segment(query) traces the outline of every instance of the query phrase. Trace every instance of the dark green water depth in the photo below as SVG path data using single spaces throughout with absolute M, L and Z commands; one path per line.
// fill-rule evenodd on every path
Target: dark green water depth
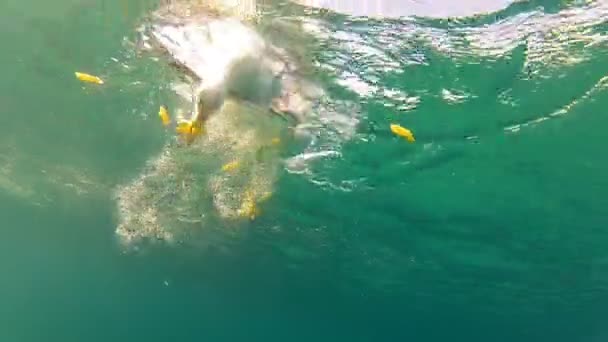
M 0 218 L 0 341 L 63 341 L 606 341 L 608 337 L 608 159 L 605 152 L 608 99 L 607 29 L 602 4 L 587 10 L 596 23 L 563 31 L 538 33 L 544 25 L 513 40 L 517 43 L 501 55 L 481 56 L 462 43 L 430 43 L 419 34 L 408 43 L 402 34 L 417 26 L 433 38 L 434 30 L 453 29 L 451 36 L 467 35 L 467 30 L 538 10 L 541 17 L 570 10 L 573 2 L 548 1 L 518 4 L 496 15 L 467 20 L 402 23 L 395 20 L 360 22 L 341 16 L 321 16 L 327 28 L 361 34 L 363 43 L 393 56 L 402 72 L 382 71 L 382 57 L 357 56 L 355 50 L 342 49 L 329 37 L 314 52 L 321 64 L 337 66 L 325 75 L 331 93 L 361 106 L 355 138 L 342 141 L 339 158 L 322 159 L 312 167 L 314 178 L 281 171 L 273 197 L 263 205 L 263 215 L 228 235 L 217 234 L 203 244 L 151 244 L 125 250 L 114 233 L 119 220 L 113 193 L 119 186 L 138 176 L 147 160 L 160 151 L 168 137 L 157 120 L 158 103 L 172 96 L 162 83 L 165 72 L 146 59 L 136 59 L 123 37 L 133 35 L 138 17 L 153 5 L 68 0 L 45 2 L 7 0 L 0 4 Z M 379 91 L 368 98 L 331 83 L 346 69 L 380 89 L 395 89 L 419 100 L 407 111 Z M 109 80 L 103 87 L 86 86 L 74 80 L 74 71 L 91 72 Z M 389 123 L 399 123 L 415 131 L 416 143 L 410 144 L 390 134 Z M 494 42 L 526 25 L 522 22 L 502 29 Z M 551 41 L 551 35 L 564 34 L 564 40 L 538 47 L 538 41 Z M 444 90 L 463 95 L 461 102 L 450 101 Z M 563 108 L 564 115 L 550 115 Z

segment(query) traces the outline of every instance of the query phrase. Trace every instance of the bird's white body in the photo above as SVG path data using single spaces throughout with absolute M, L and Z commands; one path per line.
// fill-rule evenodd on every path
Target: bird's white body
M 303 82 L 294 72 L 295 68 L 285 51 L 268 43 L 251 27 L 236 18 L 212 16 L 197 12 L 197 16 L 179 19 L 173 17 L 169 20 L 163 20 L 151 26 L 150 34 L 156 44 L 169 53 L 176 63 L 185 68 L 195 77 L 193 98 L 195 107 L 190 121 L 202 121 L 222 106 L 227 96 L 232 96 L 270 108 L 277 112 L 292 115 L 297 121 L 301 121 L 306 111 L 310 110 L 310 99 L 300 91 Z

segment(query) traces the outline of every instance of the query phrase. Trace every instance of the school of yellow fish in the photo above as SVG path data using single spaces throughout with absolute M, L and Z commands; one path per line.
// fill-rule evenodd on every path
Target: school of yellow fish
M 203 133 L 203 128 L 201 124 L 197 122 L 184 121 L 176 124 L 176 132 L 183 137 L 188 145 L 198 136 Z M 246 191 L 244 200 L 239 211 L 240 216 L 246 218 L 253 220 L 258 216 L 259 210 L 253 195 L 250 191 Z M 408 129 L 397 124 L 390 124 L 390 129 L 392 133 L 403 138 L 410 143 L 416 142 L 413 133 Z M 101 85 L 105 83 L 100 77 L 82 72 L 75 72 L 76 78 L 83 82 Z M 167 127 L 171 125 L 172 120 L 168 110 L 165 106 L 161 105 L 158 114 L 163 126 Z M 221 168 L 223 172 L 230 172 L 234 171 L 240 167 L 240 162 L 235 160 L 224 164 Z M 280 144 L 280 138 L 272 138 L 270 145 L 276 145 Z M 257 202 L 262 202 L 269 198 L 271 194 L 268 193 Z

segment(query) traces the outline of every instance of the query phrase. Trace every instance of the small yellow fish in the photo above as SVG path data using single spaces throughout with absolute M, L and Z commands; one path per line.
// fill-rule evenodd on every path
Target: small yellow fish
M 391 124 L 390 127 L 391 131 L 395 134 L 404 138 L 408 141 L 411 142 L 415 142 L 415 139 L 412 132 L 408 129 L 396 124 Z
M 99 84 L 104 84 L 104 81 L 100 78 L 96 76 L 84 73 L 79 72 L 75 72 L 75 76 L 80 80 L 84 82 Z
M 275 137 L 275 138 L 272 139 L 271 142 L 272 145 L 276 145 L 280 144 L 281 141 L 280 138 Z
M 176 132 L 184 136 L 187 143 L 190 144 L 196 136 L 200 135 L 203 131 L 202 124 L 199 122 L 192 122 L 188 121 L 186 122 L 180 122 L 176 128 Z
M 251 192 L 252 191 L 247 191 L 245 195 L 245 197 L 242 203 L 240 208 L 239 213 L 241 217 L 248 217 L 250 220 L 254 220 L 259 213 L 256 203 Z
M 191 134 L 194 138 L 195 137 L 199 135 L 203 132 L 202 124 L 199 122 L 195 122 L 191 124 Z
M 222 171 L 226 172 L 228 171 L 232 171 L 238 168 L 240 164 L 239 161 L 235 161 L 237 160 L 230 162 L 222 166 Z
M 164 106 L 160 106 L 159 112 L 158 114 L 164 126 L 168 126 L 170 124 L 171 120 L 170 116 L 167 110 Z
M 176 132 L 181 134 L 186 135 L 191 134 L 192 128 L 192 124 L 189 122 L 181 122 L 177 125 L 176 130 Z

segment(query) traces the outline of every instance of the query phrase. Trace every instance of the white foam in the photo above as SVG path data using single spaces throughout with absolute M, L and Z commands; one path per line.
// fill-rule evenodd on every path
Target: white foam
M 304 153 L 298 155 L 290 158 L 286 160 L 286 166 L 288 171 L 292 173 L 304 173 L 308 171 L 308 167 L 311 161 L 331 157 L 338 157 L 342 155 L 337 151 L 329 150 L 324 151 L 320 151 Z

